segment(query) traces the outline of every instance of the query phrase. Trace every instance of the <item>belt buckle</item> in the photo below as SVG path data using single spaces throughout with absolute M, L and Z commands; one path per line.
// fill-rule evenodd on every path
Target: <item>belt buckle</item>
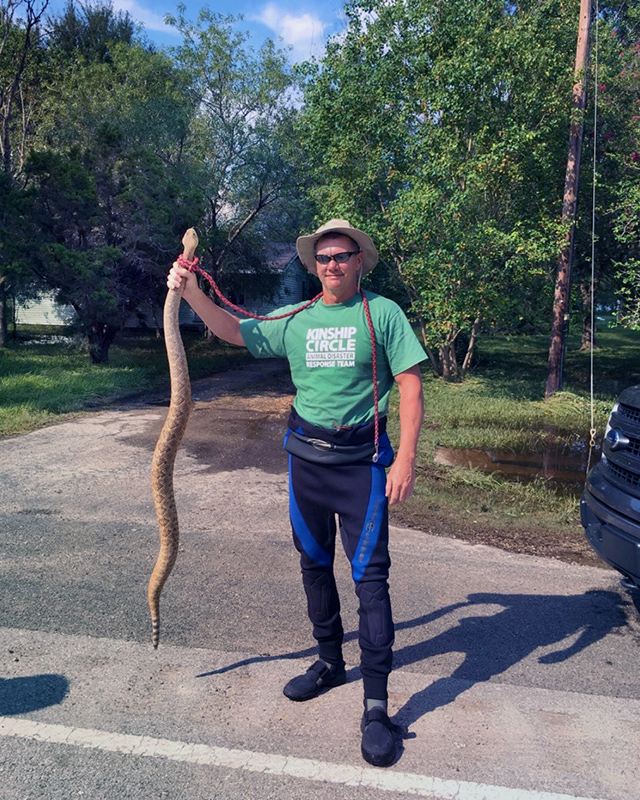
M 317 449 L 326 451 L 334 449 L 334 445 L 330 443 L 323 440 L 312 438 L 307 439 L 308 443 Z

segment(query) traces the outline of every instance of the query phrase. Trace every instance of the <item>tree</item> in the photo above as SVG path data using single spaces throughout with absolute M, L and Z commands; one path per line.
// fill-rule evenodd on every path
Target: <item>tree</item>
M 73 305 L 80 325 L 89 338 L 91 359 L 98 363 L 108 360 L 108 347 L 127 317 L 160 300 L 164 292 L 162 278 L 185 228 L 202 214 L 199 197 L 192 189 L 188 163 L 183 157 L 183 150 L 194 108 L 187 75 L 176 69 L 170 58 L 130 39 L 130 26 L 117 24 L 99 29 L 123 33 L 123 41 L 108 40 L 103 48 L 93 36 L 90 48 L 76 51 L 71 61 L 63 28 L 55 27 L 51 42 L 49 91 L 43 102 L 43 112 L 38 134 L 38 148 L 32 149 L 27 171 L 33 204 L 34 263 L 42 280 L 57 292 L 59 300 Z M 96 7 L 83 7 L 85 16 L 72 17 L 91 29 Z M 83 42 L 88 38 L 76 32 L 78 41 Z
M 50 50 L 58 55 L 63 62 L 72 63 L 79 59 L 87 63 L 96 62 L 108 64 L 111 60 L 111 48 L 118 44 L 134 45 L 139 44 L 140 32 L 128 12 L 115 11 L 111 3 L 85 2 L 76 3 L 72 0 L 68 0 L 62 15 L 50 19 L 48 35 L 48 42 Z
M 580 292 L 574 292 L 569 306 L 571 317 L 576 319 L 573 329 L 581 334 L 581 349 L 587 350 L 598 345 L 592 326 L 592 307 L 621 308 L 620 322 L 630 321 L 638 284 L 634 266 L 637 250 L 633 219 L 637 212 L 638 148 L 638 110 L 640 65 L 638 61 L 640 10 L 638 4 L 615 0 L 599 3 L 599 17 L 593 22 L 592 53 L 585 116 L 585 137 L 576 218 L 572 283 Z
M 175 56 L 156 51 L 142 40 L 129 15 L 114 11 L 110 3 L 68 3 L 63 14 L 50 20 L 39 76 L 44 90 L 38 94 L 38 124 L 26 150 L 21 199 L 31 248 L 29 259 L 40 281 L 76 310 L 77 323 L 89 337 L 91 359 L 106 362 L 111 341 L 128 316 L 160 303 L 164 293 L 164 274 L 186 227 L 197 226 L 214 262 L 214 272 L 253 264 L 261 272 L 260 254 L 269 231 L 286 226 L 285 201 L 292 197 L 296 173 L 290 136 L 295 110 L 286 95 L 292 83 L 284 55 L 267 42 L 257 56 L 244 46 L 246 35 L 232 32 L 232 23 L 204 10 L 195 27 L 180 17 L 175 20 L 186 40 Z M 265 272 L 263 282 L 274 280 Z
M 548 399 L 562 388 L 563 368 L 563 356 L 565 341 L 566 325 L 565 321 L 569 306 L 570 277 L 573 258 L 576 215 L 586 99 L 586 89 L 587 69 L 590 46 L 590 31 L 592 12 L 592 0 L 581 0 L 576 56 L 574 72 L 575 78 L 570 125 L 569 147 L 562 207 L 562 225 L 566 230 L 559 257 L 555 285 L 551 339 L 548 360 L 548 371 L 544 399 Z
M 349 26 L 344 37 L 330 43 L 323 63 L 307 67 L 302 135 L 316 182 L 312 192 L 321 214 L 345 216 L 362 225 L 377 240 L 383 259 L 395 269 L 411 315 L 418 321 L 435 373 L 459 379 L 468 367 L 481 325 L 517 325 L 522 309 L 548 291 L 548 273 L 560 232 L 556 214 L 560 199 L 564 133 L 571 83 L 567 53 L 566 4 L 560 0 L 515 3 L 420 0 L 356 3 L 348 5 Z M 463 334 L 470 344 L 459 365 L 456 343 Z
M 608 71 L 603 74 L 601 89 L 604 95 L 601 104 L 604 117 L 598 151 L 601 164 L 599 168 L 614 176 L 608 183 L 610 202 L 603 222 L 614 239 L 615 247 L 610 247 L 606 267 L 618 289 L 619 307 L 619 322 L 630 327 L 640 329 L 640 9 L 637 4 L 621 2 L 610 9 L 607 18 L 609 28 L 606 40 L 610 51 Z
M 28 102 L 33 100 L 32 94 L 24 86 L 25 80 L 33 79 L 32 61 L 37 52 L 39 41 L 39 26 L 49 1 L 35 2 L 31 0 L 9 0 L 0 7 L 0 150 L 4 174 L 11 179 L 24 163 L 29 120 L 31 116 Z M 18 164 L 15 163 L 14 146 L 18 153 Z M 17 16 L 22 12 L 24 17 Z
M 2 159 L 2 171 L 0 177 L 0 195 L 3 201 L 0 213 L 0 347 L 6 346 L 7 334 L 7 290 L 20 271 L 20 257 L 23 253 L 24 243 L 17 241 L 16 232 L 21 229 L 19 212 L 21 187 L 20 181 L 34 125 L 34 109 L 37 104 L 37 65 L 41 52 L 39 27 L 49 0 L 7 0 L 0 8 L 0 155 Z
M 178 29 L 183 37 L 183 45 L 174 51 L 179 66 L 193 77 L 192 91 L 197 112 L 194 117 L 183 155 L 194 165 L 193 178 L 207 206 L 207 213 L 200 222 L 201 240 L 208 251 L 214 276 L 230 287 L 240 261 L 246 259 L 248 244 L 254 253 L 259 252 L 267 234 L 283 227 L 288 215 L 297 216 L 297 167 L 301 156 L 292 145 L 293 121 L 297 113 L 291 102 L 292 77 L 284 54 L 268 40 L 257 53 L 247 46 L 248 35 L 234 28 L 239 18 L 221 16 L 204 8 L 195 24 L 187 22 L 182 6 L 177 16 L 168 16 L 167 21 Z M 266 275 L 260 275 L 260 260 L 254 259 L 257 280 L 266 280 Z

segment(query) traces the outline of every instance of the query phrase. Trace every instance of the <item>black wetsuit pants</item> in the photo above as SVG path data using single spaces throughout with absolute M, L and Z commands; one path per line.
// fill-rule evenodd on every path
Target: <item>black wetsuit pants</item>
M 390 560 L 388 550 L 388 504 L 385 495 L 386 478 L 384 466 L 368 463 L 337 465 L 316 464 L 290 454 L 290 515 L 295 545 L 300 554 L 303 583 L 308 603 L 308 612 L 319 648 L 319 657 L 329 663 L 338 663 L 342 657 L 343 628 L 340 615 L 340 603 L 333 571 L 337 515 L 344 550 L 351 564 L 356 593 L 359 599 L 359 641 L 361 652 L 361 668 L 366 698 L 386 700 L 388 676 L 391 670 L 394 633 L 388 586 Z

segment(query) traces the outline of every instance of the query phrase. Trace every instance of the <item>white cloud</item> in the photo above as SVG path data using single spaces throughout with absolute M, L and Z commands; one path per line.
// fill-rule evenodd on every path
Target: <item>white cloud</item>
M 324 32 L 329 26 L 318 17 L 308 13 L 296 16 L 285 11 L 273 2 L 265 6 L 260 15 L 251 17 L 252 21 L 260 22 L 275 33 L 288 45 L 292 48 L 292 60 L 298 61 L 307 59 L 314 55 L 319 55 L 324 47 Z
M 117 11 L 128 12 L 134 21 L 142 24 L 148 30 L 169 34 L 173 33 L 177 35 L 177 31 L 164 23 L 164 17 L 142 6 L 135 0 L 113 0 L 113 8 Z

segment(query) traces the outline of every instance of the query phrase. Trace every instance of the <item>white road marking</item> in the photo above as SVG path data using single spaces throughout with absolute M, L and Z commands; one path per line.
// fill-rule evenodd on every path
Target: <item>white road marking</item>
M 137 756 L 161 758 L 183 762 L 276 775 L 280 775 L 348 786 L 357 786 L 442 800 L 596 800 L 565 794 L 540 792 L 461 781 L 449 781 L 416 774 L 330 763 L 309 759 L 161 739 L 145 736 L 113 733 L 92 729 L 76 728 L 11 717 L 0 717 L 0 735 Z

